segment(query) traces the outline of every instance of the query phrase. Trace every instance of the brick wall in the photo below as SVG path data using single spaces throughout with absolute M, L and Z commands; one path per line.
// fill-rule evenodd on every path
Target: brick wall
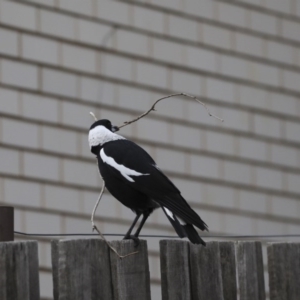
M 100 181 L 94 159 L 88 149 L 87 132 L 92 120 L 87 112 L 92 111 L 100 118 L 107 118 L 117 125 L 144 112 L 159 97 L 178 92 L 187 92 L 195 95 L 205 102 L 213 113 L 225 119 L 224 124 L 209 117 L 204 109 L 191 99 L 172 98 L 160 103 L 156 111 L 138 122 L 124 128 L 121 132 L 144 147 L 181 190 L 184 196 L 208 224 L 211 233 L 248 235 L 263 234 L 297 234 L 300 228 L 300 20 L 300 3 L 296 0 L 241 0 L 237 1 L 215 0 L 139 0 L 131 1 L 101 0 L 0 0 L 0 203 L 16 206 L 16 230 L 31 232 L 91 232 L 89 217 L 100 188 Z M 134 214 L 106 194 L 100 205 L 97 219 L 103 232 L 126 233 Z M 49 239 L 40 239 L 41 292 L 44 299 L 52 299 Z M 158 239 L 149 239 L 150 259 L 153 299 L 160 299 Z M 142 233 L 161 234 L 174 234 L 162 212 L 155 211 L 145 226 Z

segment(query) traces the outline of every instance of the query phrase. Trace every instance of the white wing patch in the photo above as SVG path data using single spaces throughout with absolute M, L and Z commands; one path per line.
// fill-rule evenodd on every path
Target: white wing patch
M 123 165 L 118 164 L 113 158 L 106 155 L 103 148 L 102 148 L 100 152 L 100 156 L 104 163 L 106 163 L 120 172 L 124 178 L 125 177 L 128 181 L 133 182 L 134 182 L 134 178 L 133 180 L 130 176 L 140 176 L 151 175 L 149 174 L 143 174 L 134 170 L 128 168 Z

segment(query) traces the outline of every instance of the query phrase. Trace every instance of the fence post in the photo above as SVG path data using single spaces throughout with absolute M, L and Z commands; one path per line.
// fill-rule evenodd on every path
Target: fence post
M 273 243 L 268 245 L 267 249 L 268 257 L 269 287 L 270 285 L 270 300 L 294 300 L 299 299 L 300 291 L 300 243 Z
M 233 300 L 237 299 L 237 289 L 236 270 L 236 266 L 235 243 L 233 242 L 219 242 L 220 257 L 221 269 L 222 280 L 223 294 L 224 300 Z
M 109 249 L 103 240 L 95 239 L 79 239 L 77 240 L 68 240 L 52 241 L 52 249 L 53 283 L 53 288 L 54 300 L 112 300 L 112 290 L 110 264 Z
M 14 207 L 0 206 L 0 242 L 13 241 L 14 239 Z
M 224 300 L 223 294 L 222 279 L 221 266 L 220 255 L 219 242 L 208 242 L 206 247 L 199 245 L 190 244 L 190 263 L 191 273 L 192 291 L 193 299 L 206 300 Z
M 124 255 L 137 251 L 139 252 L 121 259 L 113 252 L 110 251 L 111 266 L 113 289 L 114 300 L 133 300 L 131 299 L 147 300 L 151 300 L 150 289 L 150 276 L 148 259 L 147 242 L 144 240 L 140 240 L 139 246 L 135 249 L 133 240 L 124 240 L 120 241 L 113 241 L 112 246 L 117 250 L 119 254 Z
M 39 300 L 40 298 L 39 292 L 38 257 L 38 245 L 36 241 L 27 241 L 23 242 L 0 242 L 0 300 Z
M 162 300 L 171 300 L 175 299 L 190 300 L 192 299 L 191 292 L 190 276 L 189 253 L 189 243 L 185 241 L 171 240 L 161 240 L 160 243 L 161 282 L 162 296 Z
M 260 242 L 238 242 L 237 247 L 237 259 L 238 273 L 240 296 L 240 300 L 265 300 L 264 274 L 263 262 L 262 253 L 262 247 Z

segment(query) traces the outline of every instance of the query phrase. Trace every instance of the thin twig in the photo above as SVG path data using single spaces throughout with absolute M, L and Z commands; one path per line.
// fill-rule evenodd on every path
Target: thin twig
M 97 232 L 105 242 L 112 251 L 120 258 L 124 258 L 131 255 L 138 253 L 138 251 L 134 252 L 124 255 L 120 255 L 115 248 L 111 246 L 111 245 L 106 239 L 104 236 L 97 227 L 94 222 L 94 216 L 97 208 L 99 204 L 105 189 L 105 183 L 103 179 L 103 185 L 96 203 L 93 210 L 91 218 L 92 225 L 92 229 L 93 231 L 96 230 Z
M 96 203 L 93 209 L 91 219 L 93 229 L 95 227 L 94 220 L 94 216 L 96 212 L 97 208 L 99 204 L 105 189 L 105 183 L 103 179 L 103 184 L 98 198 Z M 102 234 L 101 235 L 102 237 Z
M 88 113 L 93 117 L 95 121 L 99 121 L 98 120 L 93 112 Z
M 206 104 L 202 102 L 194 96 L 184 93 L 178 93 L 176 94 L 172 94 L 161 98 L 155 101 L 155 102 L 150 109 L 136 118 L 130 121 L 125 121 L 122 125 L 118 126 L 119 129 L 132 123 L 137 121 L 147 115 L 152 111 L 155 111 L 155 108 L 156 104 L 162 100 L 173 97 L 178 96 L 183 96 L 191 98 L 198 102 L 201 105 L 205 108 L 209 116 L 211 116 L 221 121 L 222 122 L 224 122 L 225 121 L 221 118 L 211 113 L 209 109 L 206 105 Z

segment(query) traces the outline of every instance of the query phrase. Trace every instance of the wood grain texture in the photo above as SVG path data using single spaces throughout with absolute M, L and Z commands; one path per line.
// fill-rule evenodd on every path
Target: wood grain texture
M 262 247 L 260 242 L 238 242 L 237 247 L 237 256 L 238 276 L 239 284 L 240 300 L 264 300 L 265 298 L 264 273 L 262 253 Z
M 52 267 L 52 271 L 53 289 L 53 294 L 54 300 L 58 300 L 59 298 L 58 278 L 58 262 L 59 258 L 58 249 L 59 240 L 52 240 L 51 243 L 51 253 Z
M 110 251 L 111 267 L 113 287 L 113 300 L 131 300 L 133 299 L 146 300 L 151 300 L 150 291 L 150 276 L 148 258 L 147 242 L 144 240 L 140 240 L 140 244 L 138 247 L 134 247 L 134 242 L 131 240 L 124 240 L 120 241 L 113 241 L 112 246 L 117 250 L 120 255 L 125 255 L 137 251 L 139 253 L 120 259 L 114 252 Z
M 52 244 L 53 281 L 54 285 L 54 299 L 57 300 L 109 300 L 113 299 L 112 292 L 109 249 L 104 241 L 96 239 L 80 239 L 76 240 L 69 240 L 53 241 Z
M 38 258 L 38 245 L 36 241 L 26 241 L 22 242 L 6 242 L 0 243 L 0 300 L 36 300 L 40 299 L 39 291 Z
M 233 242 L 219 242 L 220 259 L 222 280 L 223 294 L 224 300 L 236 300 L 237 298 L 237 289 L 236 270 L 236 266 L 235 259 L 236 261 L 235 252 L 235 243 Z
M 161 276 L 162 294 L 162 299 L 167 300 L 192 300 L 191 289 L 190 269 L 189 260 L 189 243 L 185 241 L 171 240 L 161 240 L 160 245 Z
M 268 257 L 269 286 L 270 288 L 270 300 L 295 300 L 300 298 L 300 243 L 273 243 L 268 245 L 267 249 Z
M 29 291 L 30 299 L 32 300 L 36 299 L 40 299 L 39 277 L 39 270 L 38 249 L 38 245 L 37 241 L 31 241 L 30 243 L 24 242 L 26 243 L 27 253 L 29 260 L 29 278 L 28 276 L 29 282 Z
M 222 277 L 220 257 L 220 251 L 218 242 L 208 242 L 205 248 L 200 245 L 196 245 L 190 244 L 190 264 L 191 268 L 192 290 L 192 295 L 193 299 L 206 300 L 224 300 L 223 294 Z

